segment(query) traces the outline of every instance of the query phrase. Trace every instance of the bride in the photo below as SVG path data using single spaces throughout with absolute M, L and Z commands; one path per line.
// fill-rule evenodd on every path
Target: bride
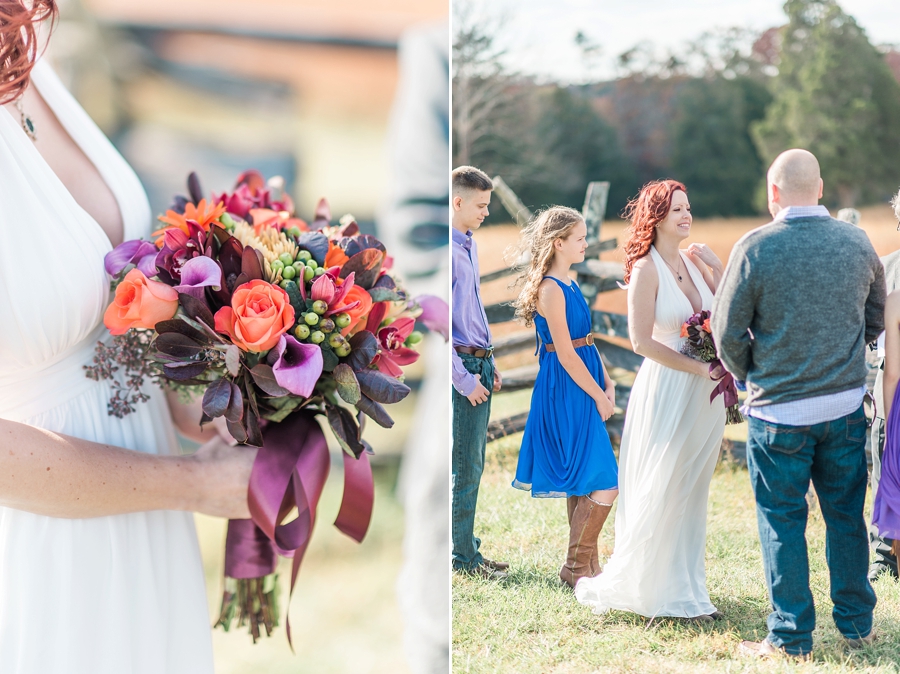
M 150 235 L 151 211 L 136 175 L 38 56 L 37 31 L 57 17 L 54 0 L 4 0 L 0 6 L 0 221 L 0 317 L 0 650 L 0 672 L 7 674 L 198 674 L 213 672 L 208 608 L 198 544 L 190 510 L 226 517 L 249 517 L 245 493 L 255 452 L 230 447 L 209 430 L 203 438 L 189 409 L 172 408 L 188 436 L 206 443 L 196 455 L 181 458 L 167 401 L 159 392 L 122 420 L 108 415 L 109 383 L 87 380 L 82 367 L 91 362 L 95 343 L 106 334 L 101 319 L 111 296 L 102 258 L 120 241 Z
M 628 322 L 633 349 L 646 357 L 634 383 L 628 405 L 620 450 L 619 501 L 615 524 L 615 551 L 600 575 L 579 580 L 574 596 L 599 614 L 610 609 L 626 610 L 645 616 L 678 616 L 706 620 L 721 616 L 710 601 L 705 582 L 705 534 L 708 491 L 724 431 L 725 411 L 721 395 L 710 403 L 710 394 L 716 385 L 709 375 L 709 365 L 681 354 L 681 326 L 693 313 L 709 309 L 724 267 L 715 254 L 704 244 L 692 244 L 682 252 L 678 244 L 689 236 L 692 218 L 685 186 L 671 179 L 647 184 L 629 207 L 631 226 L 626 246 L 625 279 L 628 284 Z

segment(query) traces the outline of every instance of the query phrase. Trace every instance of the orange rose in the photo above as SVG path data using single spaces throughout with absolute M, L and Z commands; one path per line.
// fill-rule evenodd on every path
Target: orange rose
M 345 312 L 350 316 L 351 320 L 350 325 L 341 331 L 343 335 L 354 334 L 365 325 L 367 317 L 372 309 L 373 303 L 370 295 L 366 290 L 358 286 L 354 285 L 343 298 L 343 304 L 350 304 L 357 300 L 361 303 L 354 308 Z
M 104 314 L 104 323 L 112 335 L 120 335 L 132 328 L 153 329 L 157 323 L 174 317 L 178 307 L 178 294 L 175 289 L 161 282 L 150 280 L 137 268 L 130 270 L 116 289 L 114 299 Z
M 708 333 L 711 334 L 710 320 L 708 317 L 707 319 L 705 319 L 702 325 L 702 329 Z
M 270 350 L 278 343 L 280 336 L 294 324 L 295 313 L 284 290 L 265 281 L 257 279 L 241 285 L 233 293 L 231 307 L 223 307 L 215 314 L 215 328 L 217 332 L 229 334 L 234 344 L 244 351 L 261 352 Z
M 681 332 L 680 335 L 682 338 L 686 338 L 688 336 L 688 332 L 687 323 L 684 323 L 681 328 Z

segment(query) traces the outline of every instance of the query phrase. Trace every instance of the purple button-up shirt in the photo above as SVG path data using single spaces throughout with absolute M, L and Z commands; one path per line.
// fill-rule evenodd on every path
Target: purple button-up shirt
M 477 249 L 470 230 L 465 235 L 453 227 L 452 231 L 452 346 L 465 346 L 479 348 L 490 348 L 492 340 L 489 326 L 480 296 L 480 279 Z M 459 355 L 453 349 L 452 354 L 452 382 L 457 391 L 464 396 L 470 395 L 474 389 L 478 380 L 466 370 Z M 490 391 L 494 382 L 481 382 Z

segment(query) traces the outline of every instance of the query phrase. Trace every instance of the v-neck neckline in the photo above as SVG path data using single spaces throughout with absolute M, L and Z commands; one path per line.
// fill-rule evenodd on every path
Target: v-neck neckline
M 41 60 L 35 63 L 28 85 L 33 86 L 36 93 L 50 112 L 56 119 L 57 123 L 73 144 L 93 166 L 98 175 L 112 195 L 116 203 L 122 223 L 122 235 L 123 243 L 127 238 L 127 225 L 125 221 L 125 212 L 120 196 L 117 191 L 109 182 L 94 157 L 76 138 L 60 116 L 52 101 L 45 94 L 37 80 L 44 75 L 38 70 L 38 78 L 33 77 L 38 68 L 48 68 Z M 13 122 L 20 133 L 28 140 L 28 144 L 46 168 L 73 202 L 96 228 L 110 251 L 116 248 L 106 231 L 99 223 L 78 201 L 25 132 L 20 123 L 4 106 L 0 106 Z
M 699 310 L 695 310 L 693 304 L 690 299 L 678 283 L 674 275 L 669 269 L 665 270 L 680 294 L 684 297 L 694 314 L 703 311 L 703 296 L 702 291 L 693 275 L 693 273 L 688 265 L 689 261 L 683 253 L 681 249 L 678 249 L 679 256 L 684 264 L 686 272 L 691 279 L 700 297 L 701 302 L 701 306 Z M 653 249 L 668 269 L 667 263 L 660 252 L 653 246 Z

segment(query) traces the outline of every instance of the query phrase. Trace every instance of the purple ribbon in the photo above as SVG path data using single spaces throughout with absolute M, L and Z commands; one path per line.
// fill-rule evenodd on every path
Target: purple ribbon
M 225 574 L 233 578 L 260 578 L 273 572 L 277 561 L 276 553 L 293 559 L 288 607 L 293 592 L 300 565 L 307 549 L 315 521 L 316 509 L 330 468 L 330 458 L 325 437 L 313 412 L 303 410 L 291 415 L 282 422 L 268 424 L 263 432 L 263 445 L 259 450 L 252 469 L 248 493 L 248 503 L 251 515 L 250 520 L 230 520 L 226 537 Z M 344 452 L 344 494 L 335 527 L 360 543 L 367 532 L 371 517 L 374 495 L 371 467 L 366 453 L 356 460 Z M 287 523 L 283 522 L 295 506 L 299 516 Z M 289 617 L 286 621 L 286 633 L 292 645 Z
M 721 361 L 717 359 L 710 362 L 709 372 L 712 379 L 718 381 L 717 385 L 710 394 L 710 403 L 720 394 L 724 394 L 724 406 L 728 408 L 738 404 L 739 400 L 735 383 L 733 376 L 727 371 Z

